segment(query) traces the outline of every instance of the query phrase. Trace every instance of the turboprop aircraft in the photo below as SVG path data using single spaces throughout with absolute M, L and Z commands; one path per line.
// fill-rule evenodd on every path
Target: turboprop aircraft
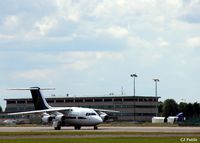
M 108 115 L 104 112 L 112 112 L 117 113 L 118 111 L 111 110 L 97 109 L 88 108 L 76 107 L 53 107 L 48 104 L 46 100 L 41 93 L 40 90 L 52 90 L 48 88 L 44 89 L 40 89 L 39 87 L 29 87 L 31 88 L 21 89 L 9 89 L 12 90 L 30 90 L 32 97 L 35 109 L 36 110 L 30 111 L 21 112 L 13 113 L 8 113 L 8 115 L 17 115 L 36 114 L 40 114 L 43 122 L 48 123 L 53 122 L 53 126 L 55 130 L 60 130 L 62 125 L 63 126 L 74 126 L 75 130 L 79 130 L 82 126 L 94 126 L 94 130 L 98 129 L 97 125 L 102 123 L 106 120 L 108 119 Z

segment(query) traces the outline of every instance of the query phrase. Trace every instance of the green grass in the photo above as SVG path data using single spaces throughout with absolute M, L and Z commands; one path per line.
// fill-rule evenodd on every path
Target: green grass
M 165 137 L 155 137 L 157 138 L 149 137 L 126 137 L 120 138 L 117 137 L 113 138 L 74 138 L 50 139 L 1 139 L 0 142 L 3 143 L 181 143 L 180 139 L 182 138 L 180 137 L 169 137 L 171 138 Z M 199 142 L 200 140 L 200 138 L 194 138 L 198 140 L 196 141 Z

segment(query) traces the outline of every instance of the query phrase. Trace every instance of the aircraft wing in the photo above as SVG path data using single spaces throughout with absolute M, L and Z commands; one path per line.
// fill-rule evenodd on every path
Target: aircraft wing
M 119 111 L 113 110 L 100 109 L 93 109 L 97 112 L 106 112 L 115 113 L 119 113 Z
M 43 110 L 36 110 L 30 111 L 20 112 L 12 113 L 8 113 L 8 115 L 19 115 L 34 114 L 38 114 L 46 112 L 48 113 L 48 112 L 63 111 L 70 111 L 73 109 L 70 107 L 54 107 L 56 108 L 51 108 Z M 95 111 L 100 112 L 108 112 L 115 113 L 119 113 L 119 111 L 112 110 L 98 109 L 94 109 Z
M 63 111 L 68 111 L 72 110 L 71 107 L 55 107 L 57 108 L 53 108 L 42 110 L 36 110 L 30 111 L 20 112 L 12 113 L 8 113 L 8 115 L 20 115 L 31 114 L 35 114 L 39 113 L 37 114 L 47 112 Z

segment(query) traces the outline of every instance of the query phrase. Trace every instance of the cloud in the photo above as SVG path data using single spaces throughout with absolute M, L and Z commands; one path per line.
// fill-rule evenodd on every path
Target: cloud
M 55 74 L 54 71 L 47 69 L 34 69 L 32 70 L 25 71 L 15 72 L 12 76 L 12 78 L 15 79 L 31 80 L 37 81 L 37 80 L 39 81 L 48 79 L 54 75 Z
M 157 37 L 157 42 L 155 42 L 158 46 L 159 47 L 168 47 L 170 45 L 169 42 L 168 42 L 162 38 L 160 36 L 158 39 Z
M 110 26 L 110 27 L 103 29 L 98 29 L 96 30 L 97 34 L 104 35 L 108 36 L 106 37 L 115 38 L 123 38 L 129 35 L 129 34 L 128 30 L 124 27 L 118 26 Z
M 121 0 L 109 1 L 104 0 L 101 2 L 97 3 L 97 5 L 94 10 L 93 15 L 100 18 L 112 18 L 114 19 L 119 18 L 120 21 L 122 17 L 127 16 L 140 16 L 146 12 L 148 10 L 154 6 L 155 1 L 151 0 L 136 0 L 133 2 L 130 0 Z M 116 16 L 117 14 L 117 17 Z
M 11 28 L 12 29 L 18 25 L 19 21 L 19 20 L 18 16 L 14 15 L 11 15 L 7 16 L 4 20 L 4 21 L 3 25 L 7 28 Z
M 189 47 L 199 47 L 200 49 L 200 37 L 196 36 L 195 37 L 191 37 L 187 39 L 187 43 Z
M 57 24 L 57 20 L 55 18 L 47 17 L 43 17 L 41 20 L 41 21 L 35 23 L 34 26 L 39 33 L 43 36 L 47 35 L 50 30 L 54 28 Z
M 64 18 L 65 20 L 76 23 L 80 21 L 81 17 L 81 6 L 84 6 L 80 4 L 82 4 L 82 2 L 77 3 L 72 1 L 58 0 L 56 0 L 55 3 L 55 4 L 57 7 L 57 12 L 58 16 L 60 16 Z M 87 7 L 86 5 L 85 7 Z
M 101 63 L 107 61 L 111 61 L 115 60 L 116 61 L 120 61 L 124 60 L 124 58 L 122 54 L 117 52 L 102 52 L 78 51 L 72 51 L 70 52 L 59 52 L 50 54 L 46 53 L 33 54 L 35 55 L 33 56 L 29 56 L 29 62 L 36 63 L 41 62 L 39 63 L 44 64 L 44 68 L 47 68 L 46 65 L 49 65 L 50 62 L 53 67 L 57 67 L 54 69 L 61 70 L 66 69 L 76 71 L 90 70 L 91 69 L 99 63 Z
M 11 35 L 6 35 L 0 34 L 0 40 L 12 40 L 16 38 L 15 36 Z
M 90 61 L 86 60 L 88 61 L 76 61 L 72 63 L 69 63 L 63 64 L 63 68 L 65 69 L 69 69 L 77 71 L 81 71 L 86 70 L 93 64 L 94 64 L 94 61 Z
M 186 2 L 182 10 L 182 13 L 180 15 L 181 19 L 182 19 L 187 22 L 192 23 L 200 23 L 200 15 L 199 11 L 200 7 L 200 1 L 198 0 L 191 0 L 187 2 Z

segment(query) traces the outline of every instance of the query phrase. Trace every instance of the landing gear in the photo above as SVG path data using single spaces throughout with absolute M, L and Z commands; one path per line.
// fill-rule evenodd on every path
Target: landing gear
M 53 124 L 54 129 L 57 130 L 61 130 L 61 122 L 57 121 L 54 121 Z
M 74 126 L 75 130 L 80 130 L 81 128 L 81 126 Z
M 94 126 L 94 130 L 97 130 L 99 128 L 96 126 Z
M 58 127 L 54 127 L 55 130 L 61 130 L 61 126 L 56 126 Z

